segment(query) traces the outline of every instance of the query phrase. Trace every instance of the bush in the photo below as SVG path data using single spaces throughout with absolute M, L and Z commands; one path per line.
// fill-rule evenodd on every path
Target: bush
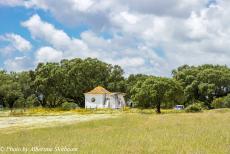
M 68 111 L 72 109 L 75 109 L 79 106 L 75 103 L 69 102 L 64 102 L 61 107 L 62 110 L 67 111 Z
M 230 94 L 227 95 L 227 96 L 214 99 L 212 103 L 212 107 L 216 109 L 221 108 L 230 108 Z
M 34 95 L 32 95 L 26 98 L 26 99 L 22 97 L 19 97 L 15 102 L 13 106 L 15 108 L 30 108 L 40 106 L 40 104 L 36 96 Z
M 205 103 L 206 102 L 198 101 L 198 100 L 193 104 L 197 104 L 201 106 L 201 109 L 205 110 L 209 108 L 208 107 Z
M 230 94 L 225 97 L 224 98 L 224 107 L 226 108 L 230 108 Z
M 202 110 L 202 105 L 199 103 L 196 103 L 192 104 L 187 107 L 186 107 L 185 111 L 188 112 L 201 112 Z
M 226 108 L 230 108 L 230 102 L 224 102 L 225 109 Z
M 225 107 L 225 99 L 223 98 L 218 98 L 214 99 L 212 103 L 211 104 L 211 105 L 214 109 L 223 108 Z
M 15 108 L 24 108 L 25 106 L 25 99 L 23 97 L 19 97 L 21 98 L 18 98 L 15 102 L 13 106 Z
M 26 104 L 27 108 L 36 107 L 40 106 L 40 103 L 38 99 L 35 95 L 33 95 L 29 96 L 26 100 Z

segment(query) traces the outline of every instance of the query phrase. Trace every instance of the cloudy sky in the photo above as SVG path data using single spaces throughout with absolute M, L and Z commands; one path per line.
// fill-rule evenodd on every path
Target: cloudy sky
M 63 59 L 69 59 L 77 57 L 83 58 L 90 57 L 97 58 L 106 62 L 122 66 L 127 74 L 136 73 L 141 73 L 165 76 L 170 76 L 172 69 L 184 64 L 197 65 L 206 63 L 230 65 L 230 0 L 121 0 L 16 0 L 0 0 L 0 69 L 6 69 L 10 71 L 22 71 L 34 68 L 38 62 L 57 62 Z

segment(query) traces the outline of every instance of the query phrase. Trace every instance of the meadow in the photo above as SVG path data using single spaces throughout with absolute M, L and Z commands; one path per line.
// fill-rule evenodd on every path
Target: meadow
M 66 125 L 62 125 L 53 127 L 28 130 L 21 130 L 11 133 L 6 133 L 0 130 L 0 151 L 10 147 L 19 148 L 19 149 L 24 147 L 29 149 L 33 147 L 44 148 L 56 147 L 77 148 L 77 152 L 67 152 L 70 153 L 96 153 L 100 154 L 115 153 L 123 154 L 132 153 L 161 153 L 170 154 L 174 153 L 183 154 L 230 154 L 230 110 L 224 109 L 218 110 L 206 111 L 199 113 L 170 113 L 158 115 L 151 112 L 137 112 L 130 113 L 126 112 L 122 113 L 116 118 L 89 121 Z M 13 153 L 8 150 L 2 153 Z M 49 153 L 68 153 L 66 152 L 52 152 Z M 30 152 L 28 153 L 45 153 L 43 152 Z M 26 153 L 21 151 L 15 153 Z

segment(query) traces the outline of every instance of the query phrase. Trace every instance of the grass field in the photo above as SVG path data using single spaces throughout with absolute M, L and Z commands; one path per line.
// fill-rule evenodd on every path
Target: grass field
M 2 111 L 0 111 L 0 117 L 4 117 L 27 116 L 43 116 L 70 115 L 79 114 L 83 115 L 96 114 L 111 114 L 130 113 L 136 113 L 153 114 L 155 113 L 155 109 L 143 109 L 131 108 L 115 109 L 117 110 L 111 109 L 83 109 L 81 108 L 68 111 L 64 111 L 58 108 L 47 108 L 37 107 L 39 108 L 34 108 L 23 110 L 25 109 L 16 109 L 11 112 L 9 109 L 6 109 Z M 175 113 L 184 113 L 184 110 L 165 109 L 163 109 L 161 110 L 162 114 Z
M 157 114 L 125 113 L 121 114 L 118 118 L 91 121 L 55 127 L 34 129 L 32 130 L 19 130 L 18 132 L 7 134 L 0 132 L 0 147 L 5 148 L 16 147 L 20 148 L 25 147 L 29 149 L 32 147 L 52 148 L 57 147 L 63 147 L 78 148 L 78 152 L 71 152 L 74 153 L 96 153 L 100 154 L 115 153 L 124 154 L 147 153 L 172 154 L 176 153 L 193 154 L 230 154 L 230 110 L 217 110 L 215 111 L 208 111 L 201 113 L 195 113 L 191 114 L 185 113 L 176 114 L 174 113 L 158 115 Z M 4 151 L 3 153 L 13 153 Z M 43 152 L 33 152 L 36 153 L 45 153 Z M 58 153 L 67 153 L 65 152 L 55 152 Z M 24 153 L 22 152 L 14 152 L 17 153 Z

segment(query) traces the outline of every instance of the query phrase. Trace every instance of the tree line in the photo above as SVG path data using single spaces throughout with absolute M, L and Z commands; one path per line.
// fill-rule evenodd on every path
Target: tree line
M 84 93 L 100 85 L 113 92 L 121 92 L 126 93 L 126 100 L 132 101 L 135 106 L 141 108 L 156 108 L 156 110 L 159 114 L 161 108 L 171 108 L 176 104 L 182 104 L 186 106 L 199 102 L 202 102 L 202 104 L 211 110 L 213 101 L 217 102 L 216 99 L 224 97 L 228 95 L 230 91 L 230 70 L 227 66 L 215 65 L 210 65 L 192 66 L 184 65 L 172 71 L 172 77 L 170 78 L 141 74 L 132 74 L 125 78 L 123 69 L 120 66 L 108 64 L 97 59 L 88 58 L 84 59 L 76 58 L 71 60 L 63 60 L 58 63 L 39 63 L 35 69 L 35 70 L 20 72 L 18 73 L 14 72 L 0 71 L 0 104 L 11 109 L 16 108 L 26 108 L 39 106 L 53 108 L 58 107 L 65 102 L 71 102 L 76 104 L 80 107 L 84 107 Z

